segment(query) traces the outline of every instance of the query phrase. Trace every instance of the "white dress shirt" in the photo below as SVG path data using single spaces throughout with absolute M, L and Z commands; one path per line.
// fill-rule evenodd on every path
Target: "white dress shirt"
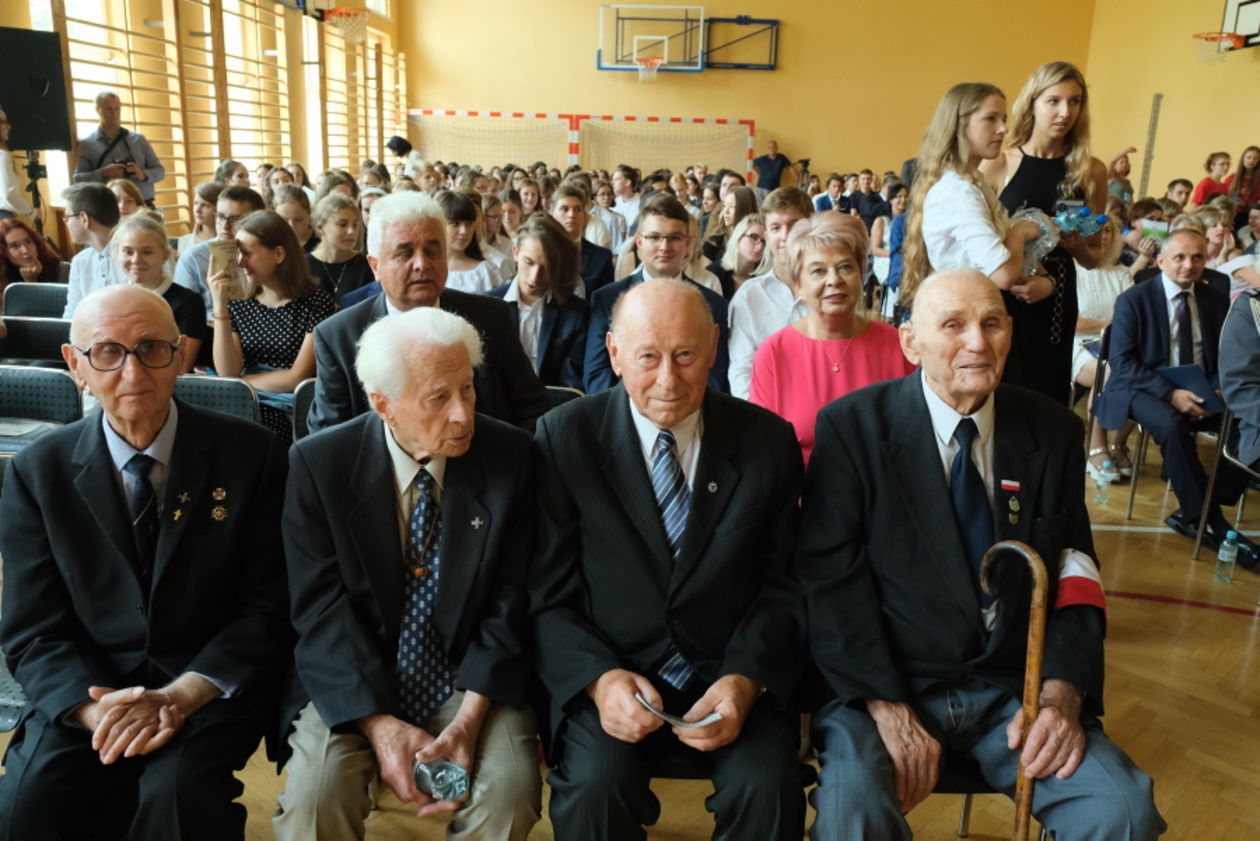
M 1160 276 L 1167 301 L 1170 344 L 1169 366 L 1176 366 L 1180 364 L 1179 359 L 1180 343 L 1177 322 L 1177 305 L 1176 296 L 1184 291 L 1189 293 L 1187 303 L 1191 316 L 1193 343 L 1193 357 L 1195 364 L 1204 367 L 1201 325 L 1195 292 L 1194 283 L 1188 290 L 1183 290 L 1162 271 Z
M 934 271 L 963 266 L 973 267 L 989 276 L 1012 256 L 1003 243 L 1004 231 L 996 230 L 988 217 L 987 205 L 981 189 L 953 170 L 945 170 L 938 181 L 928 191 L 924 201 L 922 220 L 922 234 L 929 262 Z
M 421 464 L 398 444 L 389 425 L 381 419 L 385 434 L 386 446 L 392 467 L 395 484 L 399 532 L 402 546 L 407 546 L 410 536 L 410 520 L 417 501 L 418 491 L 413 482 L 421 470 L 427 470 L 435 481 L 433 492 L 434 499 L 440 503 L 442 494 L 446 461 L 446 456 L 431 456 L 425 464 Z
M 965 417 L 971 418 L 976 424 L 979 434 L 972 450 L 972 460 L 980 475 L 992 506 L 993 496 L 993 448 L 995 419 L 994 402 L 991 397 L 973 414 L 964 416 L 951 407 L 933 391 L 925 376 L 920 372 L 920 378 L 931 421 L 940 458 L 947 485 L 949 485 L 952 465 L 959 448 L 954 439 L 954 433 L 960 421 Z
M 616 197 L 614 206 L 614 210 L 622 216 L 625 220 L 628 231 L 634 231 L 636 227 L 641 205 L 641 194 L 635 193 L 628 199 L 624 199 L 620 197 Z
M 689 489 L 693 489 L 701 446 L 702 430 L 701 410 L 697 410 L 670 429 L 676 440 L 676 454 Z M 661 430 L 655 423 L 640 413 L 633 400 L 629 400 L 631 416 L 640 444 L 649 478 L 652 474 L 657 436 Z
M 517 303 L 518 328 L 521 344 L 536 373 L 539 369 L 541 354 L 539 343 L 541 327 L 545 306 L 551 299 L 550 292 L 531 304 L 525 304 L 520 299 L 518 281 L 513 281 L 508 288 L 503 300 Z
M 782 282 L 772 270 L 764 274 L 749 279 L 739 286 L 729 303 L 728 316 L 730 332 L 728 378 L 731 394 L 744 399 L 748 398 L 753 362 L 757 348 L 767 337 L 808 315 L 808 305 L 797 296 L 789 284 Z
M 116 260 L 112 258 L 108 248 L 103 251 L 98 251 L 88 243 L 72 259 L 70 265 L 66 306 L 62 317 L 70 320 L 80 300 L 88 294 L 98 289 L 108 286 L 128 282 Z

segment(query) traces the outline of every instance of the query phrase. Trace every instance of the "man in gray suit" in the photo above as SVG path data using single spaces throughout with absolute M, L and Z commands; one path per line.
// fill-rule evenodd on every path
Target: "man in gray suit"
M 1236 300 L 1227 317 L 1221 332 L 1218 365 L 1222 394 L 1227 406 L 1235 415 L 1234 451 L 1241 462 L 1251 465 L 1253 470 L 1260 470 L 1260 325 L 1260 290 L 1249 290 Z M 1251 571 L 1260 573 L 1260 566 L 1239 554 L 1238 563 Z

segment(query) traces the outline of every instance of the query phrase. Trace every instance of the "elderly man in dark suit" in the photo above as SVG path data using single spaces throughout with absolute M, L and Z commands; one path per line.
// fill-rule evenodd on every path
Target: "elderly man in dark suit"
M 438 307 L 461 316 L 476 328 L 484 340 L 484 361 L 475 373 L 479 412 L 531 430 L 535 419 L 549 408 L 546 392 L 521 348 L 514 320 L 504 302 L 445 289 L 447 275 L 445 218 L 439 204 L 421 193 L 403 192 L 388 195 L 373 205 L 367 240 L 368 260 L 382 291 L 321 322 L 314 331 L 317 368 L 315 394 L 307 422 L 313 432 L 350 419 L 370 410 L 369 401 L 354 373 L 357 344 L 366 327 L 380 318 L 420 307 Z
M 1159 372 L 1165 366 L 1198 365 L 1213 389 L 1217 381 L 1217 358 L 1222 326 L 1230 305 L 1227 295 L 1200 281 L 1206 260 L 1206 238 L 1190 227 L 1170 233 L 1157 259 L 1161 275 L 1131 288 L 1117 298 L 1110 334 L 1109 378 L 1092 411 L 1105 429 L 1118 429 L 1130 417 L 1143 426 L 1160 446 L 1166 471 L 1181 507 L 1164 521 L 1173 530 L 1193 540 L 1204 504 L 1207 476 L 1196 449 L 1195 431 L 1215 428 L 1219 420 L 1202 405 L 1211 394 L 1198 394 L 1177 386 Z M 1246 481 L 1243 473 L 1225 462 L 1218 473 L 1215 498 L 1208 501 L 1204 543 L 1214 550 L 1229 528 L 1219 506 L 1236 502 Z M 1245 537 L 1239 537 L 1239 563 L 1252 567 L 1260 562 L 1260 547 Z
M 657 757 L 681 754 L 708 762 L 716 792 L 705 804 L 716 815 L 716 839 L 799 839 L 803 831 L 803 803 L 797 759 L 798 717 L 788 712 L 802 662 L 799 596 L 790 577 L 802 467 L 792 428 L 768 412 L 705 387 L 720 332 L 696 287 L 673 279 L 638 283 L 617 305 L 607 341 L 611 362 L 623 383 L 610 391 L 562 406 L 541 419 L 535 438 L 541 455 L 539 548 L 531 571 L 531 611 L 540 675 L 548 696 L 552 759 L 550 815 L 558 840 L 641 839 L 660 811 L 648 784 Z M 642 704 L 680 716 L 694 725 L 716 711 L 722 718 L 693 727 L 668 727 Z
M 1164 827 L 1151 799 L 1151 782 L 1103 733 L 1096 717 L 1102 713 L 1104 602 L 1081 485 L 1084 467 L 1081 424 L 1069 411 L 1032 392 L 999 384 L 1011 337 L 1011 323 L 996 287 L 979 272 L 962 268 L 929 278 L 914 299 L 912 321 L 901 329 L 903 351 L 921 372 L 860 390 L 822 409 L 805 489 L 796 569 L 808 601 L 809 648 L 823 679 L 826 700 L 813 718 L 813 736 L 823 762 L 812 838 L 910 839 L 904 814 L 934 789 L 943 748 L 973 758 L 988 781 L 1010 794 L 1021 757 L 1037 784 L 1033 809 L 1039 821 L 1066 837 L 1096 839 L 1153 839 Z M 988 547 L 1002 538 L 1027 542 L 1045 559 L 1051 583 L 1039 714 L 1022 745 L 1019 725 L 1031 582 L 1025 565 L 1006 563 L 998 568 L 996 601 L 979 591 L 978 565 Z
M 0 780 L 0 839 L 243 839 L 246 816 L 234 772 L 242 768 L 276 717 L 277 674 L 285 672 L 291 649 L 279 523 L 285 472 L 284 450 L 264 428 L 172 400 L 175 378 L 183 366 L 181 340 L 170 308 L 162 298 L 140 286 L 124 285 L 101 289 L 80 302 L 63 355 L 75 378 L 98 398 L 103 411 L 41 438 L 11 460 L 0 505 L 0 550 L 4 558 L 3 649 L 30 701 L 6 756 L 6 773 Z
M 727 377 L 728 359 L 727 302 L 721 295 L 699 285 L 684 274 L 693 239 L 688 233 L 690 216 L 680 202 L 670 194 L 658 193 L 645 200 L 639 213 L 635 245 L 643 262 L 633 274 L 600 289 L 590 296 L 590 315 L 584 367 L 585 390 L 592 394 L 607 390 L 618 383 L 618 376 L 611 364 L 606 343 L 614 303 L 629 289 L 649 279 L 660 278 L 678 279 L 695 287 L 703 297 L 719 330 L 719 342 L 714 363 L 708 373 L 708 384 L 717 391 L 729 392 Z
M 364 334 L 356 365 L 374 411 L 294 445 L 283 520 L 294 624 L 299 634 L 295 663 L 303 692 L 289 744 L 288 782 L 274 821 L 278 841 L 363 838 L 372 782 L 379 776 L 403 801 L 419 805 L 419 814 L 456 809 L 447 837 L 483 841 L 523 841 L 539 817 L 541 792 L 534 716 L 522 704 L 533 669 L 522 639 L 526 605 L 525 574 L 535 519 L 531 442 L 523 431 L 475 414 L 474 369 L 482 359 L 481 341 L 471 324 L 441 309 L 421 307 L 374 323 Z M 412 760 L 454 762 L 472 774 L 471 792 L 461 800 L 435 800 L 415 787 Z

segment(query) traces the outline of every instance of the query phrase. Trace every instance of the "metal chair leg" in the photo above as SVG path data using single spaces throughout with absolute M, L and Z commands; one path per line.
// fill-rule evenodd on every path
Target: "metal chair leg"
M 1192 554 L 1192 560 L 1199 560 L 1203 538 L 1207 525 L 1208 518 L 1207 514 L 1212 504 L 1223 452 L 1229 433 L 1231 422 L 1231 414 L 1227 409 L 1222 420 L 1217 445 L 1204 494 L 1203 504 L 1198 517 L 1198 523 L 1195 542 Z M 1183 512 L 1184 516 L 1190 512 Z
M 1140 470 L 1144 460 L 1148 436 L 1146 430 L 1140 429 L 1138 438 L 1133 469 L 1133 473 L 1130 479 L 1130 490 L 1125 517 L 1126 521 L 1132 519 L 1132 513 L 1134 505 Z
M 972 800 L 973 796 L 970 792 L 963 794 L 963 800 L 960 812 L 959 823 L 956 834 L 958 838 L 965 838 L 969 837 L 969 827 L 972 805 Z

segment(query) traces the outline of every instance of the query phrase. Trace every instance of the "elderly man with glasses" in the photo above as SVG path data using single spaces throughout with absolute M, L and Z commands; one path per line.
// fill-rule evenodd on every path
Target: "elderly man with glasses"
M 97 397 L 103 411 L 43 436 L 11 460 L 0 505 L 0 542 L 4 580 L 0 646 L 29 701 L 6 755 L 0 789 L 0 839 L 140 838 L 243 839 L 246 814 L 234 772 L 242 768 L 275 718 L 278 676 L 285 674 L 292 653 L 280 527 L 287 463 L 283 446 L 263 427 L 180 403 L 171 397 L 182 362 L 182 340 L 168 304 L 152 291 L 133 285 L 114 285 L 87 295 L 77 308 L 63 355 L 75 379 Z

